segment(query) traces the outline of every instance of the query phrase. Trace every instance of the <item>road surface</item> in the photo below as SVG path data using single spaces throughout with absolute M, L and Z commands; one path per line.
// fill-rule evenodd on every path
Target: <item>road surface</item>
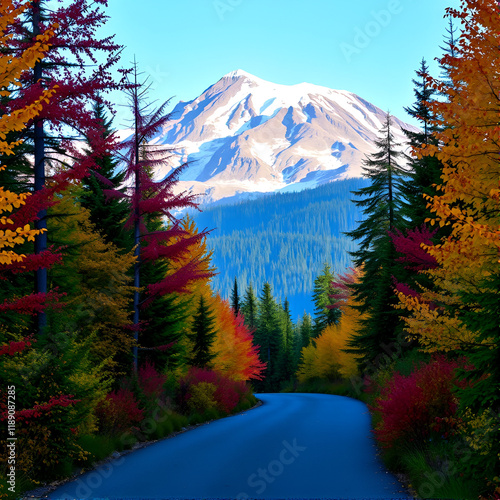
M 52 499 L 96 498 L 175 499 L 383 499 L 409 498 L 395 477 L 386 471 L 377 454 L 370 430 L 370 419 L 367 408 L 363 403 L 346 397 L 316 394 L 259 394 L 264 405 L 241 414 L 219 420 L 140 449 L 122 457 L 61 487 L 47 496 Z

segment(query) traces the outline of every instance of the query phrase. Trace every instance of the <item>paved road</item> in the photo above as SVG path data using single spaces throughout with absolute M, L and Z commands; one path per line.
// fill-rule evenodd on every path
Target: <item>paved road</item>
M 377 456 L 375 446 L 370 434 L 370 419 L 366 406 L 361 402 L 345 397 L 314 394 L 261 394 L 262 406 L 239 415 L 219 420 L 154 444 L 125 456 L 105 467 L 82 476 L 79 480 L 65 485 L 49 495 L 51 499 L 86 498 L 199 499 L 203 498 L 232 499 L 373 499 L 408 498 L 394 476 L 387 473 Z

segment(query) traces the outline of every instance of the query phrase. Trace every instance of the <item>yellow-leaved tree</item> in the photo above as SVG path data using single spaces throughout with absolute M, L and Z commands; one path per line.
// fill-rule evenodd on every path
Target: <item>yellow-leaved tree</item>
M 8 265 L 14 262 L 21 262 L 26 256 L 16 253 L 12 248 L 17 245 L 21 245 L 25 241 L 32 241 L 39 231 L 31 229 L 29 224 L 17 224 L 7 215 L 25 204 L 29 193 L 16 194 L 0 186 L 0 264 Z M 53 34 L 52 30 L 48 30 L 42 34 L 37 36 L 37 43 L 20 53 L 14 54 L 8 50 L 0 50 L 0 97 L 8 97 L 13 90 L 20 85 L 20 78 L 23 72 L 34 65 L 36 61 L 43 57 L 49 47 L 48 42 Z M 37 116 L 43 105 L 55 91 L 54 89 L 44 91 L 34 102 L 12 112 L 13 113 L 0 115 L 0 155 L 12 155 L 15 147 L 19 145 L 19 141 L 9 142 L 8 137 L 9 133 L 22 130 L 30 120 Z M 31 4 L 28 0 L 19 5 L 11 0 L 1 0 L 0 5 L 0 48 L 8 48 L 11 37 L 9 28 Z
M 455 49 L 455 57 L 449 54 L 442 57 L 441 64 L 447 68 L 450 82 L 443 82 L 427 76 L 428 83 L 448 99 L 428 103 L 439 132 L 435 132 L 436 143 L 430 143 L 415 151 L 419 156 L 436 156 L 444 165 L 441 184 L 436 197 L 427 197 L 434 217 L 428 221 L 432 225 L 449 226 L 450 235 L 437 244 L 423 247 L 437 260 L 438 267 L 424 272 L 431 278 L 434 285 L 432 290 L 422 289 L 418 295 L 399 293 L 401 304 L 411 312 L 407 320 L 407 332 L 419 338 L 422 347 L 428 351 L 485 348 L 499 347 L 491 335 L 486 335 L 478 320 L 482 314 L 489 315 L 480 298 L 498 295 L 498 288 L 494 283 L 499 270 L 500 234 L 500 154 L 498 117 L 500 113 L 500 84 L 498 70 L 500 55 L 499 11 L 496 1 L 462 0 L 460 9 L 448 9 L 448 14 L 463 24 L 464 29 Z
M 500 493 L 500 454 L 498 448 L 500 433 L 498 422 L 491 424 L 491 410 L 500 410 L 500 330 L 499 326 L 500 282 L 500 68 L 500 9 L 496 0 L 462 0 L 459 9 L 448 9 L 448 15 L 462 24 L 462 31 L 453 55 L 445 55 L 440 63 L 447 68 L 449 82 L 443 83 L 428 76 L 428 82 L 447 98 L 428 104 L 440 131 L 435 133 L 436 142 L 415 151 L 419 155 L 437 157 L 444 166 L 441 185 L 437 186 L 438 194 L 428 199 L 432 217 L 429 224 L 449 227 L 449 236 L 434 245 L 423 246 L 437 261 L 438 267 L 426 272 L 433 282 L 433 291 L 425 290 L 411 296 L 399 293 L 402 306 L 411 310 L 407 322 L 408 333 L 417 336 L 426 351 L 453 350 L 467 356 L 471 367 L 464 375 L 469 381 L 458 393 L 465 430 L 465 440 L 476 458 L 471 467 L 473 476 L 486 479 L 493 492 Z M 474 444 L 479 434 L 484 444 L 479 454 Z M 478 435 L 476 426 L 482 421 L 486 425 Z
M 123 254 L 113 243 L 107 243 L 90 221 L 90 212 L 78 203 L 79 186 L 74 186 L 62 193 L 56 206 L 50 209 L 49 233 L 53 243 L 63 248 L 63 265 L 54 269 L 52 273 L 53 284 L 67 291 L 67 295 L 61 300 L 65 307 L 51 318 L 50 322 L 57 322 L 62 329 L 77 333 L 81 339 L 96 334 L 91 351 L 97 363 L 105 362 L 106 372 L 114 372 L 115 377 L 120 369 L 118 362 L 126 363 L 134 341 L 129 327 L 132 309 L 133 285 L 130 271 L 136 261 L 132 251 Z M 122 369 L 123 374 L 128 367 L 127 363 Z
M 319 336 L 301 350 L 301 361 L 297 373 L 298 380 L 302 382 L 314 378 L 320 378 L 330 380 L 347 379 L 357 374 L 356 356 L 346 352 L 349 340 L 357 331 L 362 316 L 356 308 L 356 302 L 352 295 L 348 284 L 360 281 L 361 271 L 356 269 L 345 275 L 339 277 L 335 285 L 338 292 L 337 298 L 341 314 L 339 322 L 326 327 Z

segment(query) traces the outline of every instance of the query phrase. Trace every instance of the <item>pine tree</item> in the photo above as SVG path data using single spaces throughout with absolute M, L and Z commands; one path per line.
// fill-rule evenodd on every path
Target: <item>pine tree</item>
M 371 180 L 371 185 L 353 193 L 362 199 L 353 201 L 364 211 L 365 218 L 356 229 L 346 234 L 360 241 L 359 249 L 351 253 L 355 266 L 364 270 L 363 278 L 359 283 L 353 284 L 354 294 L 360 313 L 367 313 L 359 330 L 348 345 L 358 357 L 363 368 L 376 359 L 379 354 L 383 353 L 383 344 L 393 341 L 400 320 L 393 306 L 397 301 L 393 291 L 393 281 L 398 271 L 395 249 L 389 234 L 405 225 L 401 214 L 402 202 L 400 193 L 401 179 L 405 172 L 398 163 L 402 154 L 397 148 L 391 129 L 391 116 L 387 114 L 386 121 L 380 132 L 380 137 L 375 141 L 378 151 L 367 158 L 364 163 L 363 173 Z
M 401 192 L 405 197 L 404 212 L 405 216 L 408 221 L 407 227 L 411 229 L 422 226 L 430 214 L 424 195 L 434 196 L 436 192 L 435 186 L 439 184 L 443 166 L 436 156 L 425 156 L 421 157 L 411 156 L 409 160 L 410 172 L 406 173 L 407 177 L 402 183 Z M 407 130 L 405 133 L 412 147 L 419 148 L 431 144 L 436 144 L 433 135 L 435 130 L 434 119 L 428 104 L 434 100 L 436 92 L 427 80 L 429 73 L 429 68 L 425 60 L 422 60 L 420 68 L 416 73 L 419 79 L 413 79 L 416 102 L 411 106 L 404 109 L 413 118 L 419 121 L 421 126 L 421 131 L 415 132 Z
M 95 159 L 96 166 L 82 181 L 83 190 L 80 199 L 82 206 L 90 211 L 90 221 L 99 231 L 108 243 L 114 243 L 118 248 L 130 250 L 133 246 L 131 232 L 125 230 L 125 223 L 130 213 L 130 209 L 126 202 L 122 199 L 107 197 L 105 192 L 110 186 L 118 188 L 123 184 L 125 173 L 118 170 L 119 160 L 110 153 L 100 153 L 93 148 L 93 137 L 88 137 L 86 142 L 90 153 Z M 108 140 L 113 134 L 112 119 L 107 119 L 105 105 L 97 100 L 94 104 L 94 114 L 96 122 L 101 124 L 101 135 L 103 140 Z
M 232 307 L 235 314 L 236 315 L 239 313 L 240 309 L 240 300 L 238 292 L 238 288 L 237 279 L 235 276 L 233 289 L 231 295 L 231 307 Z
M 312 338 L 313 334 L 312 317 L 308 314 L 306 312 L 301 320 L 299 329 L 301 341 L 301 348 L 308 346 Z
M 281 365 L 280 374 L 283 381 L 290 381 L 296 370 L 295 357 L 296 348 L 297 348 L 295 341 L 294 326 L 291 317 L 288 299 L 286 299 L 280 311 L 281 319 L 282 345 L 281 352 Z
M 211 361 L 215 358 L 215 354 L 210 351 L 216 334 L 214 327 L 215 318 L 206 303 L 202 295 L 201 295 L 189 337 L 193 343 L 193 348 L 192 357 L 190 361 L 191 365 L 201 368 L 205 368 L 209 366 Z
M 337 322 L 339 318 L 339 310 L 335 308 L 331 308 L 327 307 L 335 305 L 335 299 L 333 298 L 334 290 L 333 286 L 334 276 L 329 265 L 325 263 L 321 274 L 314 280 L 313 301 L 315 306 L 314 311 L 314 315 L 313 338 L 318 337 L 325 328 Z
M 138 342 L 141 328 L 140 311 L 150 305 L 158 298 L 169 294 L 187 292 L 191 282 L 204 277 L 210 277 L 214 273 L 202 269 L 200 257 L 192 257 L 189 253 L 190 248 L 206 236 L 206 231 L 190 234 L 181 227 L 181 222 L 175 217 L 173 212 L 183 208 L 196 208 L 195 195 L 184 192 L 174 195 L 174 188 L 187 163 L 175 168 L 162 181 L 155 181 L 153 174 L 155 168 L 165 164 L 171 156 L 171 149 L 148 144 L 149 139 L 155 135 L 170 119 L 170 115 L 165 113 L 168 101 L 153 111 L 148 100 L 149 84 L 140 82 L 136 63 L 133 75 L 134 80 L 128 85 L 128 94 L 133 115 L 133 123 L 134 133 L 123 145 L 126 151 L 123 158 L 127 166 L 124 182 L 130 186 L 126 192 L 115 189 L 110 191 L 111 196 L 129 199 L 130 214 L 126 227 L 132 227 L 136 259 L 134 270 L 134 314 L 133 321 L 136 344 L 134 348 L 134 370 L 138 365 Z M 183 261 L 182 265 L 175 266 L 171 272 L 158 274 L 154 283 L 141 283 L 141 268 L 146 261 L 162 261 Z M 144 284 L 146 289 L 142 298 L 140 289 Z M 169 219 L 169 225 L 163 224 L 163 218 Z
M 255 342 L 260 348 L 260 360 L 267 365 L 265 373 L 265 379 L 262 384 L 257 383 L 255 384 L 267 391 L 278 391 L 281 378 L 279 362 L 280 353 L 282 346 L 282 335 L 280 325 L 280 320 L 277 303 L 272 295 L 270 284 L 266 282 L 263 287 L 258 306 L 257 327 L 254 336 Z
M 244 316 L 245 320 L 245 325 L 252 329 L 256 328 L 257 324 L 258 304 L 251 282 L 246 289 L 245 296 L 243 302 L 241 306 L 241 310 Z

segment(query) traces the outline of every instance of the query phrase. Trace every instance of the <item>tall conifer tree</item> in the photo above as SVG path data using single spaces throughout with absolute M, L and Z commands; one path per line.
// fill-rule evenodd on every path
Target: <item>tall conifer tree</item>
M 364 161 L 363 173 L 372 181 L 369 186 L 354 192 L 359 199 L 353 202 L 363 209 L 365 218 L 356 229 L 346 234 L 360 242 L 359 249 L 351 254 L 356 267 L 364 269 L 363 279 L 358 283 L 352 284 L 360 313 L 366 313 L 366 318 L 349 344 L 352 351 L 357 354 L 363 368 L 376 359 L 378 355 L 384 353 L 383 346 L 394 339 L 399 322 L 399 318 L 393 306 L 397 301 L 393 291 L 394 279 L 399 266 L 396 262 L 396 253 L 390 235 L 397 228 L 403 227 L 401 188 L 401 178 L 405 173 L 399 164 L 402 155 L 394 138 L 390 114 L 388 113 L 383 127 L 380 131 L 379 138 L 374 142 L 379 150 Z
M 336 301 L 333 297 L 334 291 L 333 284 L 334 276 L 329 265 L 325 263 L 322 272 L 314 281 L 313 300 L 315 306 L 314 310 L 315 318 L 314 316 L 313 336 L 314 338 L 318 337 L 325 328 L 330 325 L 336 323 L 340 315 L 338 309 L 328 307 L 334 305 Z
M 263 287 L 258 306 L 257 327 L 254 337 L 255 343 L 260 346 L 260 360 L 265 363 L 267 366 L 263 383 L 256 383 L 264 390 L 271 391 L 275 391 L 279 389 L 279 382 L 281 377 L 279 359 L 282 346 L 282 334 L 280 326 L 280 321 L 278 305 L 273 297 L 270 284 L 266 282 Z
M 236 316 L 240 310 L 240 298 L 239 296 L 237 279 L 235 276 L 234 283 L 234 284 L 231 295 L 231 307 L 232 307 L 235 314 Z
M 245 325 L 252 329 L 253 329 L 257 326 L 257 322 L 258 304 L 251 282 L 246 289 L 244 299 L 242 303 L 241 310 L 244 316 L 245 320 Z
M 24 21 L 13 25 L 9 49 L 21 52 L 35 43 L 37 37 L 45 26 L 52 26 L 53 30 L 45 55 L 30 69 L 26 71 L 21 80 L 22 85 L 12 94 L 8 107 L 11 112 L 36 98 L 43 87 L 57 88 L 57 93 L 34 119 L 30 121 L 21 138 L 32 145 L 31 151 L 33 170 L 33 188 L 35 192 L 46 193 L 46 199 L 50 200 L 51 190 L 46 190 L 46 164 L 58 162 L 59 171 L 63 170 L 65 175 L 59 176 L 60 190 L 64 189 L 70 179 L 81 179 L 95 164 L 93 156 L 82 154 L 73 143 L 74 139 L 81 139 L 94 135 L 95 150 L 99 155 L 109 149 L 110 144 L 99 136 L 94 118 L 88 106 L 89 101 L 102 99 L 101 95 L 120 86 L 113 80 L 110 69 L 118 60 L 121 47 L 114 42 L 112 37 L 101 39 L 96 35 L 97 29 L 103 25 L 107 19 L 100 7 L 107 5 L 105 0 L 80 0 L 48 9 L 46 0 L 32 0 L 29 8 L 25 13 Z M 35 226 L 43 231 L 35 238 L 35 253 L 43 256 L 47 251 L 46 210 L 41 208 Z M 35 292 L 45 294 L 48 290 L 47 268 L 41 267 L 35 271 Z M 43 332 L 46 322 L 45 314 L 41 312 L 38 316 L 38 332 Z M 96 50 L 103 55 L 101 64 L 95 65 Z
M 203 295 L 200 295 L 199 304 L 193 322 L 192 328 L 189 336 L 193 343 L 193 349 L 192 356 L 190 361 L 192 365 L 201 368 L 209 367 L 210 363 L 216 355 L 210 351 L 216 334 L 214 327 L 215 317 L 209 307 L 205 302 Z
M 119 160 L 110 152 L 100 154 L 94 151 L 93 137 L 87 137 L 88 152 L 95 157 L 96 165 L 82 181 L 81 205 L 90 210 L 90 221 L 99 231 L 108 243 L 114 243 L 118 248 L 130 250 L 133 245 L 131 232 L 125 230 L 125 224 L 130 212 L 130 208 L 125 200 L 106 196 L 105 191 L 111 186 L 118 188 L 124 183 L 125 171 L 119 169 Z M 97 122 L 101 127 L 101 135 L 104 140 L 110 139 L 113 135 L 112 120 L 107 118 L 104 104 L 96 100 L 94 104 L 94 115 Z

